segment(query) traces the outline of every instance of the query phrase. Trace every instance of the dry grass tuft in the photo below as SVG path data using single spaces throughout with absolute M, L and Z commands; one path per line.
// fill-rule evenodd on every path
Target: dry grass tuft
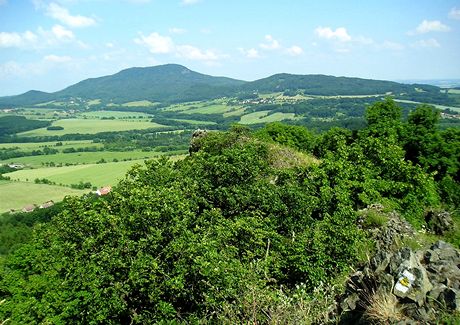
M 373 323 L 381 324 L 394 323 L 404 320 L 405 316 L 402 308 L 398 301 L 397 297 L 390 293 L 386 292 L 382 290 L 378 290 L 378 291 L 369 296 L 367 300 L 368 305 L 366 306 L 366 310 L 363 316 L 367 319 Z

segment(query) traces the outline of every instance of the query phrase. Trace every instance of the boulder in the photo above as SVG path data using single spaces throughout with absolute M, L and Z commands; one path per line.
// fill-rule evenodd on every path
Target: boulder
M 454 223 L 450 213 L 446 211 L 429 211 L 425 217 L 425 220 L 427 224 L 429 229 L 433 232 L 438 235 L 442 235 L 453 228 Z

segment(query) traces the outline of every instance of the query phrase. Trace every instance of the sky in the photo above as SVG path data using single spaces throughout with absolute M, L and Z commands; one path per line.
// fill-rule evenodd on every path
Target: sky
M 411 1 L 389 0 L 350 1 L 268 0 L 21 0 L 0 0 L 0 96 L 19 94 L 32 89 L 51 92 L 59 90 L 84 79 L 112 74 L 129 67 L 151 66 L 169 63 L 181 64 L 195 71 L 216 76 L 224 76 L 250 81 L 282 72 L 300 74 L 321 74 L 390 80 L 425 79 L 460 79 L 460 0 L 423 0 Z

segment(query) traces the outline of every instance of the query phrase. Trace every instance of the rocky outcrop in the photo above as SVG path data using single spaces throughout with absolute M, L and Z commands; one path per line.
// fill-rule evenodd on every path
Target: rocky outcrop
M 341 298 L 339 304 L 344 315 L 343 319 L 352 319 L 355 323 L 383 322 L 407 324 L 414 323 L 437 323 L 437 316 L 439 311 L 450 312 L 460 312 L 460 252 L 451 245 L 439 240 L 429 248 L 414 251 L 406 247 L 393 252 L 385 251 L 379 251 L 362 270 L 357 271 L 351 276 L 347 286 L 346 294 Z
M 205 137 L 208 133 L 208 131 L 207 130 L 197 129 L 192 133 L 192 137 L 190 141 L 189 150 L 189 154 L 191 155 L 195 152 L 199 151 L 200 147 L 200 140 Z
M 442 235 L 449 231 L 453 228 L 453 220 L 450 213 L 446 211 L 429 211 L 426 216 L 425 220 L 428 226 L 429 230 L 433 232 L 438 235 Z

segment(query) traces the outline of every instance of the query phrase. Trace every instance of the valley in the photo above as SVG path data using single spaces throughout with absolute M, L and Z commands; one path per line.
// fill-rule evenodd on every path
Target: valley
M 307 76 L 281 74 L 249 83 L 199 74 L 179 65 L 167 65 L 156 67 L 127 69 L 115 75 L 83 81 L 54 94 L 47 94 L 45 102 L 43 93 L 31 92 L 17 96 L 0 98 L 0 163 L 6 170 L 1 173 L 5 183 L 0 188 L 0 196 L 5 199 L 13 190 L 26 189 L 29 183 L 31 191 L 40 184 L 40 191 L 44 198 L 62 199 L 73 187 L 86 192 L 108 185 L 115 185 L 134 164 L 143 164 L 144 160 L 165 156 L 177 159 L 186 154 L 191 133 L 196 129 L 225 130 L 236 123 L 256 129 L 268 123 L 281 121 L 285 123 L 304 126 L 313 131 L 319 133 L 335 127 L 358 129 L 365 125 L 364 114 L 366 107 L 389 96 L 394 98 L 403 108 L 404 116 L 419 103 L 416 99 L 433 104 L 443 110 L 442 126 L 460 126 L 460 105 L 456 106 L 460 96 L 455 90 L 445 91 L 433 86 L 423 85 L 404 85 L 391 82 L 315 75 Z M 31 196 L 29 202 L 21 200 L 8 200 L 8 204 L 0 207 L 2 212 L 12 209 L 20 209 L 27 204 L 40 204 Z M 205 99 L 191 101 L 182 95 L 188 93 L 188 88 Z M 144 92 L 131 93 L 132 87 L 120 87 L 121 81 L 139 86 Z M 60 195 L 56 196 L 56 189 L 62 187 Z M 143 83 L 151 83 L 151 87 L 145 87 Z M 8 168 L 15 164 L 21 167 Z

